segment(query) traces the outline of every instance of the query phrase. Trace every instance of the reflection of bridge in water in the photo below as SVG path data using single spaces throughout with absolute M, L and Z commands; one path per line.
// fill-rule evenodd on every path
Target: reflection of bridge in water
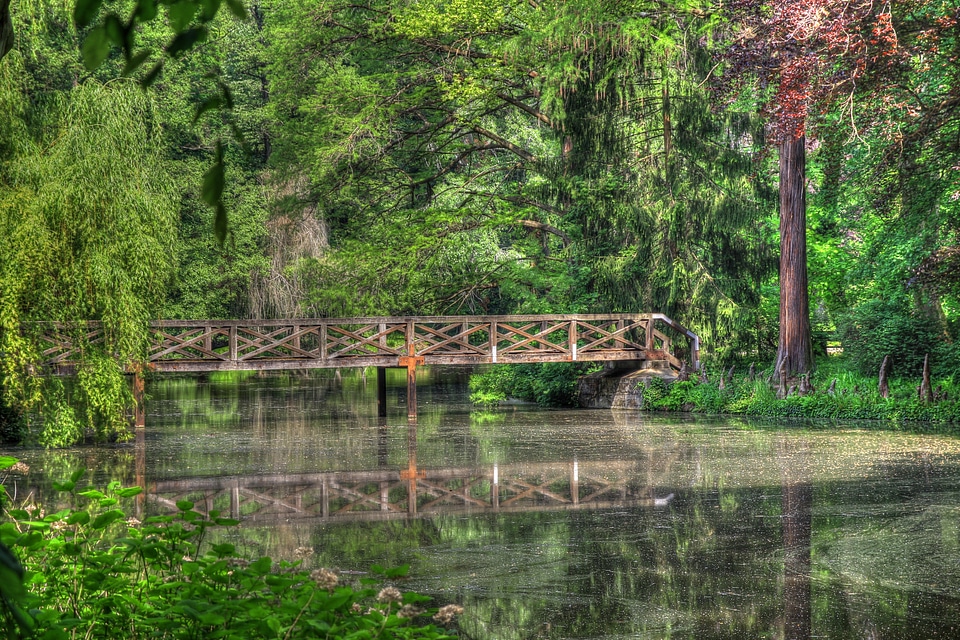
M 657 497 L 654 487 L 641 479 L 647 473 L 634 462 L 591 461 L 582 463 L 574 459 L 571 463 L 523 463 L 464 468 L 357 471 L 184 479 L 148 483 L 147 499 L 163 509 L 177 510 L 176 501 L 188 500 L 194 503 L 194 510 L 206 514 L 213 510 L 246 521 L 279 520 L 313 518 L 336 520 L 372 520 L 464 512 L 494 512 L 663 506 L 669 503 L 674 494 Z
M 212 511 L 248 522 L 270 522 L 310 519 L 345 521 L 421 517 L 450 513 L 537 511 L 666 506 L 672 499 L 673 463 L 681 457 L 679 448 L 648 448 L 638 459 L 543 462 L 524 462 L 443 468 L 419 468 L 417 464 L 417 420 L 409 418 L 407 428 L 407 468 L 387 468 L 386 423 L 381 421 L 377 469 L 288 474 L 257 474 L 150 481 L 143 475 L 144 441 L 138 441 L 138 484 L 146 488 L 145 499 L 162 511 L 177 511 L 180 500 L 194 503 L 193 510 L 206 515 Z

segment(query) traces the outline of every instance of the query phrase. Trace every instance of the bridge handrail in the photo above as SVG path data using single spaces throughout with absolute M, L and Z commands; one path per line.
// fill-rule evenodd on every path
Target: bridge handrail
M 612 313 L 608 314 L 544 314 L 255 319 L 155 320 L 148 326 L 157 333 L 148 360 L 152 365 L 169 371 L 206 370 L 237 368 L 290 368 L 324 366 L 397 366 L 396 359 L 425 356 L 434 364 L 453 364 L 663 359 L 678 369 L 681 361 L 671 353 L 672 339 L 654 326 L 659 322 L 690 341 L 690 364 L 693 370 L 699 369 L 699 337 L 663 313 Z M 45 364 L 67 370 L 78 350 L 68 332 L 78 327 L 96 329 L 102 324 L 94 320 L 85 323 L 35 322 L 24 325 L 57 329 L 46 337 Z

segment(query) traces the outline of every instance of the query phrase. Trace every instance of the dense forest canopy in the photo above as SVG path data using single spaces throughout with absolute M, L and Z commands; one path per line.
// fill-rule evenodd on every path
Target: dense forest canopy
M 484 313 L 665 312 L 700 334 L 713 362 L 756 361 L 807 373 L 828 339 L 840 341 L 854 365 L 874 370 L 890 354 L 904 373 L 918 368 L 926 352 L 949 375 L 960 307 L 960 10 L 949 0 L 903 0 L 885 4 L 823 0 L 742 0 L 717 6 L 705 0 L 399 2 L 392 0 L 293 2 L 130 1 L 0 0 L 0 175 L 0 336 L 5 404 L 44 414 L 43 440 L 52 445 L 76 439 L 88 425 L 104 437 L 123 435 L 122 410 L 130 400 L 121 373 L 143 356 L 142 328 L 149 319 Z M 32 370 L 31 320 L 103 320 L 110 328 L 109 344 L 93 346 L 68 410 L 62 385 Z

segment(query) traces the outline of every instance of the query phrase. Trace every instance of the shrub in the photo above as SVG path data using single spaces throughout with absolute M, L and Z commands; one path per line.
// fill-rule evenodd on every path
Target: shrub
M 22 556 L 26 593 L 21 595 L 22 609 L 32 611 L 32 619 L 24 619 L 18 607 L 6 607 L 8 628 L 18 627 L 25 634 L 33 626 L 36 637 L 54 639 L 73 637 L 96 638 L 150 637 L 157 638 L 453 638 L 441 625 L 449 624 L 459 607 L 428 608 L 428 597 L 391 588 L 377 589 L 375 583 L 403 576 L 407 567 L 391 570 L 373 567 L 380 580 L 363 578 L 355 584 L 343 584 L 336 574 L 323 568 L 310 572 L 298 563 L 274 562 L 267 556 L 250 562 L 238 555 L 233 545 L 204 543 L 208 528 L 238 524 L 215 513 L 204 518 L 189 501 L 179 502 L 177 516 L 154 516 L 140 523 L 126 515 L 119 503 L 140 493 L 140 488 L 123 488 L 113 482 L 105 492 L 77 486 L 83 471 L 56 487 L 71 505 L 50 514 L 38 505 L 6 510 L 7 520 L 0 525 L 0 542 Z M 6 603 L 15 595 L 8 579 L 2 594 Z M 1 458 L 0 472 L 12 463 L 12 458 Z
M 945 344 L 942 328 L 926 315 L 911 311 L 905 302 L 894 300 L 869 300 L 838 320 L 838 331 L 841 336 L 844 352 L 861 374 L 876 375 L 885 356 L 890 355 L 894 375 L 918 375 L 922 369 L 925 354 L 929 353 L 937 373 L 945 372 L 942 367 L 951 361 L 949 345 Z
M 590 365 L 578 363 L 545 363 L 530 365 L 496 365 L 481 373 L 472 375 L 470 380 L 471 400 L 475 405 L 492 406 L 511 398 L 537 403 L 541 406 L 575 406 L 577 402 L 577 386 L 579 378 L 590 370 Z

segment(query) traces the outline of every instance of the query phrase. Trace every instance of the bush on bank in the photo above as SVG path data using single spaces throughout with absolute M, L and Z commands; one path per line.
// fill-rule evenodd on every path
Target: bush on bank
M 371 569 L 379 578 L 363 578 L 345 585 L 337 574 L 326 569 L 309 571 L 296 562 L 273 562 L 268 556 L 251 561 L 240 556 L 232 544 L 212 544 L 205 539 L 209 527 L 238 524 L 215 513 L 205 518 L 187 501 L 179 502 L 177 516 L 155 516 L 138 523 L 120 504 L 142 492 L 139 488 L 124 488 L 113 482 L 105 492 L 79 486 L 82 470 L 65 483 L 55 485 L 69 505 L 52 512 L 42 504 L 11 506 L 5 495 L 0 532 L 0 618 L 8 638 L 31 637 L 54 640 L 70 638 L 220 638 L 257 639 L 334 638 L 435 639 L 456 637 L 448 629 L 462 609 L 453 604 L 438 609 L 429 605 L 430 598 L 380 584 L 403 576 L 407 568 L 393 570 Z M 0 482 L 16 462 L 13 458 L 0 457 Z
M 899 421 L 960 422 L 960 386 L 950 377 L 932 380 L 937 391 L 935 402 L 924 402 L 919 397 L 920 378 L 904 377 L 889 380 L 890 398 L 880 397 L 877 376 L 872 377 L 849 370 L 842 358 L 824 358 L 811 378 L 813 392 L 805 394 L 794 393 L 779 399 L 776 388 L 766 380 L 770 372 L 761 372 L 752 380 L 745 374 L 729 376 L 729 371 L 709 370 L 707 383 L 695 379 L 667 383 L 662 380 L 653 380 L 641 390 L 644 410 L 675 411 L 767 417 L 799 417 L 833 419 L 865 419 Z M 725 381 L 721 389 L 720 378 Z
M 769 371 L 760 371 L 750 380 L 746 367 L 741 367 L 731 375 L 729 369 L 708 366 L 706 383 L 695 379 L 668 383 L 656 378 L 641 388 L 644 410 L 723 414 L 777 418 L 796 417 L 835 419 L 866 419 L 899 421 L 960 422 L 960 386 L 952 375 L 935 377 L 932 384 L 938 391 L 934 402 L 923 402 L 918 396 L 919 376 L 906 375 L 889 380 L 890 396 L 886 399 L 879 396 L 878 377 L 861 373 L 861 361 L 840 357 L 827 357 L 820 360 L 811 380 L 814 391 L 803 395 L 796 393 L 778 399 L 776 387 L 768 381 Z M 471 402 L 486 406 L 495 405 L 511 398 L 535 402 L 543 406 L 577 406 L 577 379 L 590 371 L 584 365 L 556 364 L 523 366 L 511 365 L 496 366 L 470 378 Z
M 536 403 L 541 406 L 577 406 L 577 387 L 579 378 L 599 368 L 589 363 L 544 363 L 523 365 L 494 365 L 485 371 L 471 375 L 469 384 L 471 403 L 482 406 L 494 406 L 510 399 Z

